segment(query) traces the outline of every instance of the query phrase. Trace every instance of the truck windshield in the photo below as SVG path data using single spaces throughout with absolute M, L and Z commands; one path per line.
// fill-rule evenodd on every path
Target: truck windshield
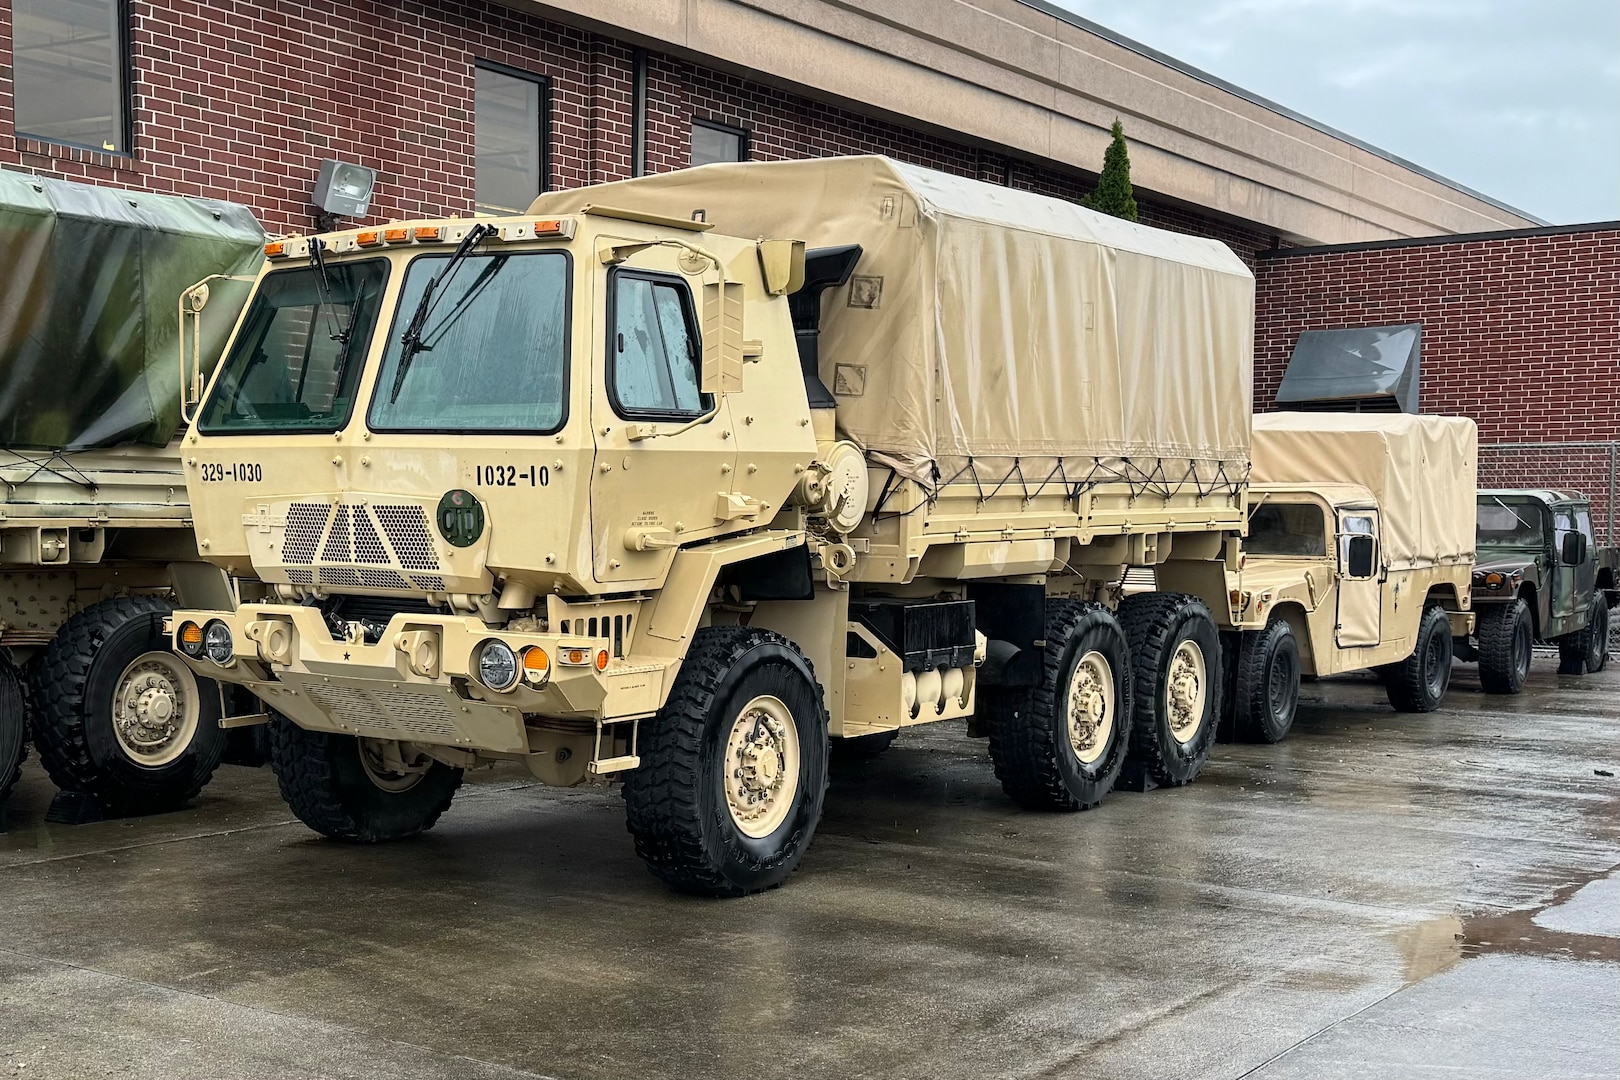
M 569 260 L 565 252 L 470 254 L 441 285 L 415 343 L 406 344 L 407 327 L 429 282 L 443 269 L 448 255 L 422 256 L 412 262 L 405 277 L 369 413 L 369 425 L 376 431 L 502 432 L 550 433 L 562 428 L 567 381 Z M 399 373 L 402 359 L 407 365 L 402 379 Z
M 360 372 L 375 324 L 388 271 L 384 259 L 350 263 L 328 263 L 324 280 L 314 266 L 273 272 L 262 280 L 198 424 L 205 433 L 335 432 L 348 421 Z
M 1541 509 L 1533 504 L 1492 499 L 1479 502 L 1477 510 L 1477 544 L 1488 545 L 1538 547 L 1542 545 L 1544 535 Z

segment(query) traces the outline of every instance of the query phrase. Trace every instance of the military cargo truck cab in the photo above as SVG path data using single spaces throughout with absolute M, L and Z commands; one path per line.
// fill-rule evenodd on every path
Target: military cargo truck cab
M 1470 587 L 1479 618 L 1476 635 L 1457 641 L 1457 653 L 1466 660 L 1478 660 L 1483 688 L 1490 693 L 1519 693 L 1528 674 L 1534 642 L 1558 646 L 1561 674 L 1576 675 L 1600 671 L 1607 663 L 1610 637 L 1609 617 L 1619 599 L 1620 550 L 1595 544 L 1590 503 L 1584 496 L 1570 492 L 1524 489 L 1480 490 L 1477 509 L 1477 559 Z

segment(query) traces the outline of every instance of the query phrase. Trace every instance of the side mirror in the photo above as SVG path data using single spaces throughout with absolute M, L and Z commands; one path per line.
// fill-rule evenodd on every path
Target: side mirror
M 1346 572 L 1348 577 L 1356 579 L 1367 579 L 1375 576 L 1376 541 L 1372 536 L 1359 534 L 1347 537 Z
M 1587 559 L 1587 537 L 1582 533 L 1571 531 L 1564 534 L 1561 549 L 1561 562 L 1567 566 L 1581 566 Z
M 739 283 L 722 281 L 703 285 L 702 320 L 702 362 L 700 388 L 703 393 L 718 395 L 739 392 L 742 387 L 743 355 L 743 286 Z
M 805 280 L 805 245 L 803 241 L 791 240 L 760 240 L 757 247 L 765 289 L 769 295 L 776 296 L 792 294 L 802 288 Z

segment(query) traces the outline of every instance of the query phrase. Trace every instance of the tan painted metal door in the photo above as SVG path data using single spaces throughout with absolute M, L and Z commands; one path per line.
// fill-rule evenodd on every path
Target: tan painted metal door
M 1345 509 L 1338 513 L 1338 547 L 1339 567 L 1336 642 L 1342 648 L 1374 646 L 1380 644 L 1383 577 L 1379 547 L 1378 513 L 1371 509 Z

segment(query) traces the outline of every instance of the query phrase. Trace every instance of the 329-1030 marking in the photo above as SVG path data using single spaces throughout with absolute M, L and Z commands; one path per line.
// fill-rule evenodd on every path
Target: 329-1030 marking
M 533 487 L 549 486 L 549 468 L 544 466 L 535 466 L 521 467 L 513 465 L 475 465 L 474 486 L 515 487 L 525 485 Z
M 261 482 L 263 478 L 262 465 L 258 463 L 233 463 L 229 464 L 206 462 L 200 465 L 201 480 L 205 482 Z

